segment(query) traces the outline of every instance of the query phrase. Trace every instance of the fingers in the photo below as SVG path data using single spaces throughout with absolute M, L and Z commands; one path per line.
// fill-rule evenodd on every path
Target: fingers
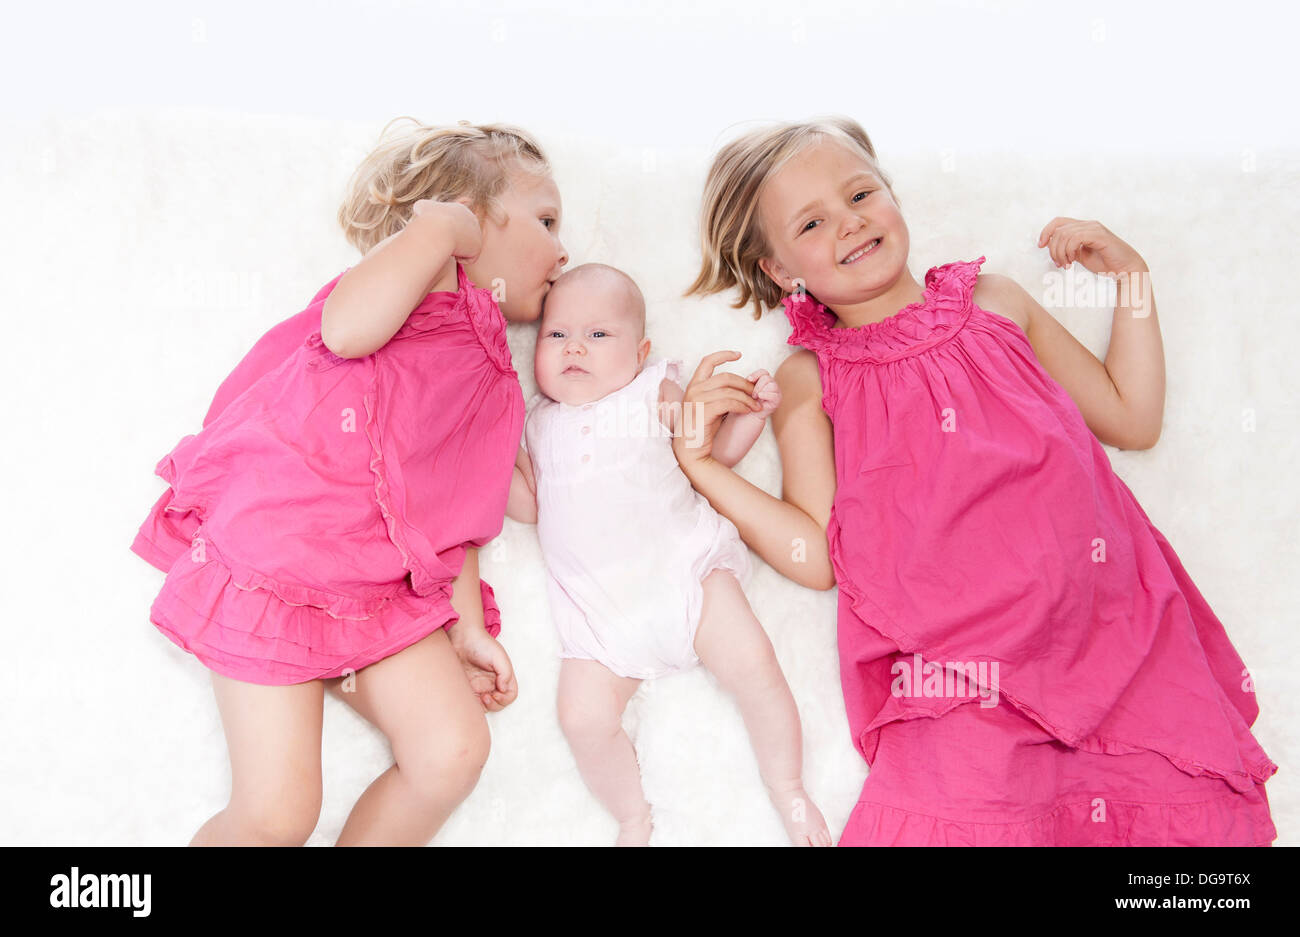
M 1075 223 L 1076 219 L 1058 216 L 1046 225 L 1040 234 L 1037 246 L 1042 247 L 1046 245 L 1053 234 L 1063 225 L 1068 224 Z
M 1076 261 L 1084 262 L 1087 267 L 1093 251 L 1104 251 L 1106 246 L 1115 236 L 1097 221 L 1083 221 L 1059 216 L 1048 224 L 1040 235 L 1038 247 L 1047 246 L 1053 263 L 1061 267 L 1068 267 Z
M 740 352 L 725 350 L 712 353 L 703 357 L 694 372 L 689 383 L 694 383 L 705 380 L 712 375 L 714 370 L 724 362 L 730 360 L 734 360 L 742 356 Z
M 752 394 L 756 388 L 753 382 L 731 372 L 720 372 L 704 379 L 688 387 L 685 396 L 691 398 L 698 397 L 723 388 L 731 388 L 746 394 Z
M 722 388 L 703 398 L 691 402 L 702 403 L 711 420 L 717 414 L 727 412 L 753 412 L 761 408 L 761 403 L 755 399 L 754 395 L 737 389 L 727 387 Z

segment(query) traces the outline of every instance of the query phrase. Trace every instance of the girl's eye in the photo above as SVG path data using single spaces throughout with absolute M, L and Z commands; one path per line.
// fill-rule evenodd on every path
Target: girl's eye
M 874 190 L 861 190 L 852 197 L 851 202 L 856 203 L 860 201 L 860 197 L 866 197 Z M 799 233 L 801 234 L 809 230 L 816 225 L 817 221 L 818 220 L 814 219 L 808 222 L 801 228 Z
M 556 220 L 551 217 L 546 217 L 542 219 L 544 224 L 550 229 L 552 227 L 556 224 Z

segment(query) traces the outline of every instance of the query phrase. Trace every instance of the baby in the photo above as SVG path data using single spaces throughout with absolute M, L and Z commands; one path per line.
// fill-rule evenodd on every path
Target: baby
M 672 436 L 682 431 L 679 360 L 646 361 L 651 342 L 645 336 L 645 302 L 636 284 L 622 272 L 602 264 L 584 264 L 561 275 L 544 299 L 534 363 L 539 390 L 531 403 L 507 514 L 518 522 L 535 523 L 547 567 L 550 607 L 561 645 L 558 716 L 586 785 L 619 822 L 618 845 L 648 845 L 652 823 L 632 742 L 621 726 L 623 711 L 641 681 L 703 664 L 734 697 L 743 716 L 767 791 L 795 845 L 831 845 L 824 818 L 803 789 L 801 728 L 795 702 L 767 637 L 741 590 L 751 574 L 749 554 L 735 527 L 692 488 L 673 455 Z M 729 414 L 713 445 L 713 456 L 731 466 L 751 447 L 781 397 L 774 381 L 762 370 L 755 375 L 755 413 Z

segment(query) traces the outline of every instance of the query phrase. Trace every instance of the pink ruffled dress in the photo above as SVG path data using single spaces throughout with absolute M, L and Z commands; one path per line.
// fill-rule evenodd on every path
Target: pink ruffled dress
M 932 267 L 924 277 L 924 298 L 882 321 L 853 329 L 834 328 L 836 316 L 808 295 L 783 300 L 794 331 L 788 341 L 817 354 L 826 410 L 834 426 L 837 487 L 828 528 L 830 554 L 839 587 L 838 635 L 843 690 L 853 741 L 871 769 L 839 845 L 1267 845 L 1276 837 L 1263 784 L 1277 769 L 1249 731 L 1259 709 L 1248 674 L 1224 630 L 1168 543 L 1115 472 L 1070 396 L 1042 369 L 1024 332 L 1009 318 L 980 309 L 971 299 L 983 258 Z
M 130 545 L 134 552 L 168 574 L 149 616 L 159 631 L 218 673 L 254 684 L 283 685 L 339 676 L 376 662 L 459 619 L 450 601 L 468 547 L 484 545 L 500 533 L 525 414 L 522 390 L 511 362 L 504 318 L 491 293 L 474 285 L 457 263 L 458 290 L 429 293 L 384 348 L 362 359 L 337 358 L 321 341 L 320 322 L 325 300 L 343 274 L 324 286 L 306 310 L 270 329 L 222 384 L 199 433 L 185 437 L 155 468 L 170 487 L 161 495 Z M 499 634 L 500 616 L 490 585 L 480 582 L 487 631 Z

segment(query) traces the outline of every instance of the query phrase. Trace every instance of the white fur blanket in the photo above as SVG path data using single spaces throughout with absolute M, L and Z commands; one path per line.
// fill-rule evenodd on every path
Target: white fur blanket
M 0 778 L 0 835 L 11 844 L 181 844 L 227 800 L 229 778 L 226 747 L 207 671 L 155 631 L 147 615 L 163 576 L 127 550 L 137 526 L 163 487 L 152 467 L 183 435 L 196 431 L 218 382 L 266 327 L 302 309 L 318 288 L 356 258 L 332 220 L 345 182 L 379 129 L 369 124 L 176 113 L 152 118 L 62 119 L 26 125 L 5 144 L 3 253 L 10 265 L 0 289 L 8 335 L 11 432 L 3 461 L 8 497 L 6 741 Z M 893 157 L 883 154 L 911 228 L 913 274 L 950 260 L 987 256 L 986 271 L 1006 273 L 1040 296 L 1049 258 L 1034 246 L 1039 229 L 1056 214 L 1099 219 L 1139 249 L 1152 268 L 1167 357 L 1168 399 L 1163 437 L 1153 451 L 1110 452 L 1112 463 L 1174 546 L 1252 670 L 1263 710 L 1254 730 L 1281 770 L 1268 785 L 1281 845 L 1300 841 L 1300 799 L 1289 758 L 1297 747 L 1297 465 L 1294 268 L 1296 163 L 1265 160 L 1248 172 L 1235 162 L 1083 157 L 1052 163 L 1013 156 Z M 652 351 L 696 360 L 721 347 L 744 352 L 734 369 L 775 368 L 790 351 L 779 310 L 758 324 L 722 299 L 681 300 L 697 263 L 696 215 L 711 141 L 627 149 L 534 127 L 555 163 L 572 263 L 599 260 L 627 269 L 646 293 Z M 434 841 L 440 844 L 608 844 L 615 828 L 580 780 L 555 718 L 556 656 L 535 529 L 510 521 L 481 559 L 504 613 L 503 639 L 519 673 L 520 698 L 490 720 L 494 748 L 479 785 Z M 737 709 L 699 669 L 644 687 L 629 712 L 661 844 L 782 844 L 784 831 L 766 799 Z M 837 675 L 835 593 L 803 590 L 757 562 L 749 598 L 773 640 L 802 712 L 807 786 L 838 835 L 867 771 L 850 742 Z M 325 803 L 312 844 L 332 843 L 359 793 L 390 763 L 385 739 L 340 702 L 327 696 L 324 741 Z M 779 462 L 770 430 L 738 468 L 750 481 L 779 496 Z M 1070 330 L 1100 356 L 1109 333 L 1109 311 L 1053 309 Z M 532 330 L 512 326 L 511 342 L 526 394 L 532 394 Z

